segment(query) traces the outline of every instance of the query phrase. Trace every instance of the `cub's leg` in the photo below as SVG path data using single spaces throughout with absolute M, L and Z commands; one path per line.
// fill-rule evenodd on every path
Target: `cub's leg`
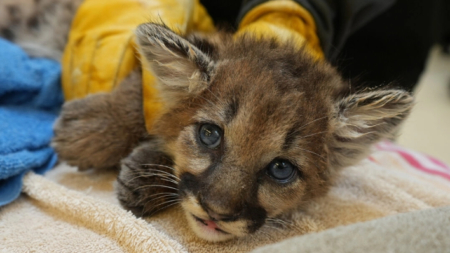
M 149 216 L 178 203 L 178 179 L 173 173 L 173 163 L 170 157 L 162 152 L 158 151 L 158 140 L 151 140 L 134 149 L 130 156 L 123 160 L 121 166 L 120 174 L 117 180 L 117 187 L 118 199 L 125 208 L 130 210 L 137 216 Z
M 118 167 L 120 160 L 128 155 L 139 142 L 147 138 L 142 105 L 142 83 L 140 74 L 135 72 L 123 81 L 113 92 L 89 95 L 85 98 L 68 102 L 64 104 L 61 114 L 54 127 L 55 136 L 52 141 L 52 145 L 58 154 L 60 159 L 66 161 L 69 165 L 77 166 L 82 170 L 92 168 L 100 169 L 107 168 Z

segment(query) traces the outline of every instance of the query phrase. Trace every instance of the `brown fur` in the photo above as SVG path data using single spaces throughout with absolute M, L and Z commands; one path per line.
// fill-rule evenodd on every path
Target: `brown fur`
M 384 138 L 391 136 L 410 111 L 413 101 L 409 93 L 399 90 L 351 91 L 333 67 L 324 61 L 315 61 L 302 49 L 298 49 L 289 43 L 281 44 L 273 40 L 256 40 L 250 37 L 233 38 L 231 34 L 219 33 L 212 35 L 192 35 L 182 38 L 164 26 L 149 23 L 141 25 L 136 32 L 142 55 L 147 59 L 156 78 L 161 95 L 166 105 L 165 110 L 155 123 L 150 133 L 146 133 L 142 109 L 141 77 L 135 73 L 110 94 L 98 94 L 65 104 L 60 118 L 55 126 L 53 145 L 60 158 L 82 169 L 121 167 L 117 188 L 119 199 L 123 205 L 138 215 L 149 215 L 180 202 L 194 230 L 204 239 L 218 241 L 253 233 L 266 223 L 267 219 L 288 217 L 290 213 L 298 210 L 311 199 L 324 195 L 338 169 L 356 164 L 369 153 L 371 145 Z M 267 165 L 276 158 L 288 159 L 296 168 L 296 177 L 287 183 L 277 182 L 267 174 Z M 221 145 L 214 149 L 205 148 L 198 139 L 199 128 L 205 123 L 211 123 L 221 127 L 223 133 Z M 214 220 L 225 234 L 208 235 L 201 231 L 192 215 L 202 220 Z M 21 38 L 11 29 L 0 20 L 3 35 L 12 39 Z M 17 10 L 9 8 L 9 23 L 25 24 L 16 20 Z M 36 26 L 32 17 L 29 26 Z
M 174 162 L 164 153 L 158 150 L 160 145 L 154 145 L 158 142 L 154 141 L 143 144 L 134 150 L 130 156 L 122 161 L 121 172 L 121 177 L 118 178 L 118 187 L 123 190 L 118 192 L 119 201 L 138 216 L 148 216 L 153 214 L 162 208 L 167 207 L 168 202 L 173 201 L 178 199 L 177 189 L 178 179 L 173 173 L 172 167 Z
M 173 158 L 174 172 L 177 178 L 181 204 L 185 208 L 188 219 L 193 220 L 192 215 L 204 220 L 213 219 L 223 229 L 235 236 L 242 236 L 253 232 L 263 225 L 267 218 L 282 216 L 296 210 L 309 200 L 325 193 L 336 171 L 342 167 L 354 165 L 366 156 L 372 144 L 391 135 L 410 111 L 413 99 L 407 92 L 396 90 L 384 90 L 352 93 L 332 67 L 324 61 L 316 62 L 303 51 L 289 44 L 280 44 L 271 40 L 256 40 L 250 37 L 233 38 L 227 34 L 214 35 L 212 39 L 192 36 L 183 39 L 164 27 L 152 24 L 144 24 L 138 29 L 137 33 L 142 53 L 148 59 L 157 78 L 163 98 L 169 101 L 167 110 L 155 124 L 150 134 L 157 137 L 157 148 Z M 265 174 L 265 167 L 276 157 L 287 159 L 297 166 L 299 171 L 297 179 L 287 184 L 279 184 Z M 223 144 L 218 148 L 211 151 L 200 144 L 197 137 L 199 128 L 205 122 L 219 126 L 224 131 Z M 197 231 L 200 236 L 208 240 L 230 239 L 229 234 L 220 238 L 210 237 Z M 123 170 L 118 178 L 127 177 L 127 173 Z M 129 188 L 140 187 L 130 182 Z M 119 187 L 119 192 L 128 191 Z
M 135 72 L 126 79 L 123 84 L 111 93 L 103 93 L 90 95 L 83 99 L 71 101 L 64 104 L 61 114 L 54 127 L 55 137 L 53 138 L 52 145 L 61 159 L 65 160 L 70 165 L 77 166 L 82 170 L 91 168 L 104 169 L 117 167 L 121 159 L 127 156 L 138 143 L 148 137 L 145 128 L 142 107 L 142 90 L 141 75 Z

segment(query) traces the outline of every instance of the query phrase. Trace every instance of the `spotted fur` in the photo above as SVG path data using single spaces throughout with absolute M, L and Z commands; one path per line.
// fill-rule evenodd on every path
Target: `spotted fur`
M 158 81 L 158 87 L 166 109 L 157 119 L 150 132 L 146 132 L 142 109 L 142 85 L 140 75 L 135 72 L 112 93 L 92 95 L 80 100 L 66 103 L 55 127 L 55 137 L 52 144 L 61 159 L 81 168 L 120 168 L 117 186 L 118 197 L 122 205 L 140 216 L 151 215 L 173 205 L 181 204 L 193 229 L 203 240 L 218 241 L 245 236 L 259 230 L 268 221 L 282 219 L 299 210 L 312 199 L 325 194 L 335 175 L 341 168 L 356 164 L 370 152 L 371 145 L 392 135 L 411 110 L 414 98 L 403 90 L 387 89 L 355 92 L 348 87 L 334 68 L 324 61 L 315 61 L 303 50 L 289 43 L 281 44 L 271 39 L 257 40 L 248 36 L 235 37 L 226 33 L 180 36 L 163 25 L 150 23 L 139 26 L 136 32 L 139 48 Z M 35 28 L 46 22 L 27 14 L 28 22 L 22 21 L 18 14 L 24 12 L 10 7 L 8 0 L 0 4 L 0 11 L 7 11 L 9 20 L 0 19 L 1 35 L 17 41 L 37 35 L 20 35 L 15 27 Z M 297 169 L 296 177 L 287 183 L 279 183 L 267 174 L 267 165 L 276 158 L 288 159 Z M 199 129 L 203 123 L 215 124 L 223 130 L 223 140 L 216 149 L 206 148 L 199 140 Z M 218 233 L 206 233 L 201 227 L 206 220 L 213 220 L 218 227 Z M 53 48 L 61 47 L 61 42 L 54 42 Z M 39 4 L 50 0 L 34 1 Z
M 83 0 L 0 0 L 0 36 L 9 40 L 19 45 L 27 51 L 30 55 L 38 57 L 47 57 L 55 60 L 60 61 L 63 49 L 66 43 L 68 34 L 72 20 L 78 7 Z
M 145 24 L 138 27 L 137 34 L 141 52 L 148 60 L 155 76 L 159 79 L 161 94 L 169 101 L 167 110 L 157 121 L 149 134 L 158 138 L 158 149 L 173 159 L 174 175 L 177 179 L 179 199 L 194 230 L 203 239 L 217 241 L 253 233 L 265 224 L 267 219 L 279 217 L 298 210 L 311 199 L 325 194 L 335 173 L 344 167 L 356 164 L 369 153 L 371 145 L 384 138 L 390 137 L 408 114 L 414 101 L 408 92 L 393 89 L 353 92 L 344 82 L 334 68 L 324 61 L 315 61 L 304 51 L 290 44 L 280 44 L 272 40 L 257 40 L 246 36 L 234 38 L 229 34 L 216 34 L 209 38 L 192 36 L 182 38 L 163 26 L 155 24 Z M 297 178 L 287 184 L 280 184 L 267 175 L 267 165 L 276 158 L 282 158 L 290 161 L 298 170 Z M 205 123 L 213 123 L 223 130 L 223 142 L 217 149 L 208 149 L 199 142 L 199 127 Z M 206 233 L 199 228 L 198 220 L 213 220 L 226 233 L 222 235 Z M 128 176 L 126 170 L 122 170 L 119 178 Z M 141 187 L 130 182 L 131 188 Z M 127 192 L 126 188 L 119 188 L 119 192 Z M 155 148 L 145 151 L 150 155 Z M 206 50 L 202 51 L 201 45 L 206 45 Z M 134 160 L 131 154 L 127 161 Z

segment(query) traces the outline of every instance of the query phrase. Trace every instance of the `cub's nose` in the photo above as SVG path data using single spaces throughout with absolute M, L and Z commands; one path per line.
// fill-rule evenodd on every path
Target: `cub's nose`
M 226 211 L 221 208 L 222 212 L 220 212 L 217 210 L 212 210 L 214 209 L 210 207 L 210 205 L 200 199 L 199 204 L 200 202 L 201 207 L 205 210 L 211 219 L 211 220 L 216 221 L 221 221 L 228 222 L 237 220 L 238 217 L 240 212 L 234 212 L 230 210 L 226 210 Z

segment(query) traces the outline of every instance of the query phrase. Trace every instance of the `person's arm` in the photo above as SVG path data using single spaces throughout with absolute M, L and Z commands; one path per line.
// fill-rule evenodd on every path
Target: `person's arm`
M 67 100 L 84 97 L 89 94 L 100 92 L 108 92 L 115 88 L 134 69 L 140 65 L 139 56 L 134 40 L 134 31 L 140 23 L 151 22 L 162 22 L 179 33 L 185 33 L 193 28 L 205 31 L 213 29 L 212 21 L 198 0 L 112 0 L 105 1 L 95 0 L 84 0 L 77 12 L 72 24 L 67 44 L 64 51 L 62 63 L 63 67 L 63 74 L 62 79 L 65 98 Z
M 134 40 L 134 31 L 141 23 L 150 22 L 161 22 L 181 34 L 194 30 L 208 32 L 215 30 L 212 21 L 198 0 L 110 0 L 106 1 L 96 0 L 84 0 L 73 21 L 67 44 L 64 51 L 62 63 L 63 68 L 62 79 L 63 90 L 66 101 L 85 97 L 90 94 L 101 92 L 110 92 L 126 77 L 135 69 L 142 68 L 144 118 L 148 130 L 157 116 L 162 105 L 159 103 L 157 91 L 154 84 L 155 80 L 152 75 L 145 66 L 141 66 L 140 56 Z
M 237 35 L 248 34 L 256 35 L 258 37 L 270 37 L 280 41 L 292 41 L 300 47 L 304 47 L 309 52 L 317 59 L 323 58 L 323 53 L 317 33 L 316 25 L 314 19 L 306 9 L 293 1 L 268 1 L 256 6 L 247 12 L 245 16 L 241 19 Z
M 387 9 L 394 4 L 395 0 L 278 0 L 248 0 L 243 3 L 238 19 L 238 24 L 247 23 L 248 16 L 251 16 L 254 11 L 262 6 L 269 6 L 286 5 L 286 2 L 294 3 L 306 11 L 308 15 L 298 15 L 299 19 L 310 20 L 306 18 L 309 14 L 313 18 L 314 28 L 318 38 L 323 53 L 327 59 L 332 60 L 336 57 L 348 37 L 353 33 L 364 25 L 369 21 Z M 279 16 L 286 16 L 291 11 L 288 9 L 284 10 L 275 6 L 273 13 L 276 12 L 280 13 Z M 309 21 L 304 23 L 312 27 L 311 22 Z M 312 40 L 312 44 L 315 48 L 315 40 Z M 265 12 L 271 12 L 266 7 Z

